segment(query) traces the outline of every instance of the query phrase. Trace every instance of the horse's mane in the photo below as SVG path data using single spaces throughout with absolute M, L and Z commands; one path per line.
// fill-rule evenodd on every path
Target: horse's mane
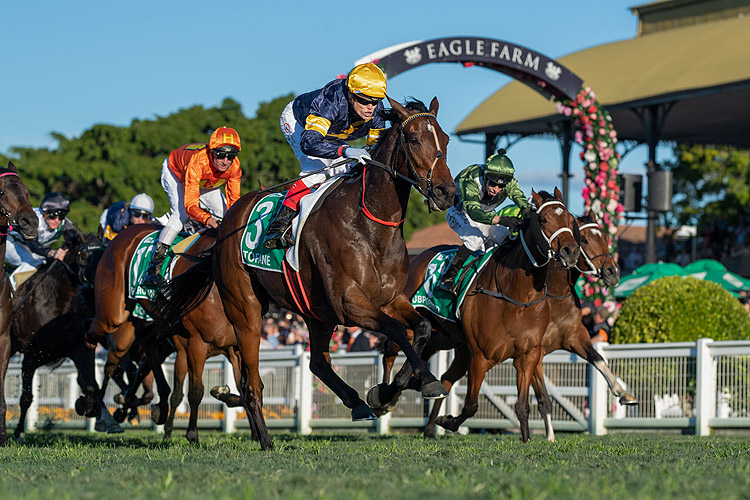
M 576 220 L 580 223 L 584 224 L 589 223 L 597 223 L 597 222 L 587 211 L 587 213 L 581 216 L 576 217 Z
M 384 131 L 373 151 L 373 155 L 381 145 L 387 142 L 386 138 L 398 128 L 393 126 L 401 123 L 401 119 L 398 114 L 394 109 L 390 108 L 391 109 L 385 109 L 379 113 L 387 121 L 391 122 L 392 126 Z M 404 107 L 409 110 L 420 112 L 428 112 L 428 109 L 423 102 L 413 97 L 408 97 L 404 103 Z

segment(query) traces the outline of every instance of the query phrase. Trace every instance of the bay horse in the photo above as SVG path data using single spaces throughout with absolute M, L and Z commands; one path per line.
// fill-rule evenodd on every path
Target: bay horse
M 403 346 L 407 358 L 422 381 L 421 389 L 424 399 L 445 397 L 447 393 L 417 354 L 430 335 L 430 323 L 416 312 L 403 292 L 408 270 L 408 255 L 400 226 L 405 215 L 412 185 L 425 197 L 430 209 L 445 210 L 453 204 L 456 188 L 445 159 L 448 137 L 437 122 L 438 100 L 434 97 L 428 108 L 416 100 L 403 105 L 389 98 L 391 108 L 386 117 L 393 125 L 383 133 L 361 174 L 344 179 L 308 218 L 302 238 L 297 242 L 300 272 L 277 273 L 244 267 L 240 241 L 253 208 L 265 196 L 261 191 L 245 194 L 228 210 L 219 230 L 216 246 L 189 272 L 195 275 L 188 287 L 168 287 L 171 301 L 188 304 L 216 281 L 226 314 L 236 333 L 242 365 L 241 395 L 254 437 L 265 451 L 273 447 L 262 413 L 262 383 L 259 373 L 259 350 L 263 317 L 271 300 L 281 307 L 305 316 L 310 334 L 310 368 L 351 410 L 352 420 L 367 420 L 377 418 L 360 396 L 337 375 L 330 364 L 329 344 L 335 325 L 357 326 L 379 332 Z M 301 302 L 289 291 L 284 275 L 294 278 L 301 291 Z M 414 347 L 408 343 L 404 324 L 415 330 Z
M 9 162 L 7 168 L 0 167 L 0 253 L 4 262 L 8 234 L 15 228 L 25 239 L 32 239 L 37 236 L 38 228 L 38 219 L 29 201 L 28 195 L 29 191 L 20 179 L 14 164 Z M 7 436 L 6 417 L 7 405 L 5 395 L 5 381 L 11 353 L 11 345 L 10 326 L 12 310 L 10 281 L 3 265 L 0 274 L 0 446 L 5 446 L 8 440 Z
M 440 417 L 438 424 L 453 431 L 477 412 L 479 391 L 487 370 L 509 358 L 514 358 L 519 396 L 515 408 L 519 420 L 522 440 L 527 441 L 530 435 L 528 425 L 530 386 L 536 368 L 543 356 L 543 338 L 550 320 L 550 313 L 546 300 L 548 291 L 547 284 L 553 258 L 565 269 L 575 266 L 580 254 L 577 226 L 574 218 L 564 207 L 560 191 L 556 187 L 554 195 L 532 191 L 532 203 L 536 208 L 522 222 L 517 239 L 496 247 L 485 266 L 480 270 L 473 285 L 460 305 L 460 319 L 453 321 L 439 317 L 427 311 L 423 312 L 439 334 L 433 333 L 421 355 L 425 360 L 439 350 L 455 349 L 454 361 L 441 379 L 446 390 L 468 371 L 468 389 L 462 412 L 458 417 Z M 405 291 L 408 297 L 413 296 L 425 281 L 427 266 L 436 254 L 451 247 L 441 245 L 422 252 L 412 262 Z M 406 385 L 395 382 L 374 387 L 368 395 L 368 401 L 373 408 L 382 409 L 393 405 Z M 425 430 L 429 436 L 430 424 Z
M 93 283 L 87 282 L 86 269 L 90 258 L 100 247 L 100 242 L 95 237 L 87 238 L 76 228 L 76 237 L 66 242 L 68 253 L 63 261 L 52 259 L 42 264 L 32 276 L 21 284 L 15 292 L 11 325 L 12 352 L 23 352 L 22 373 L 22 392 L 20 400 L 20 416 L 14 435 L 17 440 L 23 437 L 26 414 L 33 400 L 32 383 L 35 371 L 40 367 L 67 357 L 74 361 L 78 374 L 78 382 L 83 394 L 76 403 L 76 410 L 80 415 L 96 416 L 98 388 L 95 373 L 94 349 L 85 342 L 86 322 L 94 313 Z

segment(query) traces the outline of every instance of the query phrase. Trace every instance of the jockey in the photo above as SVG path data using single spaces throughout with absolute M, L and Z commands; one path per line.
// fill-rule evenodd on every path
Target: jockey
M 99 233 L 100 238 L 105 245 L 109 243 L 118 233 L 130 225 L 141 224 L 146 224 L 153 221 L 154 202 L 150 196 L 144 193 L 141 193 L 134 196 L 129 202 L 121 201 L 115 203 L 103 212 L 100 218 Z
M 16 288 L 14 275 L 36 269 L 48 259 L 63 260 L 69 250 L 61 248 L 53 249 L 48 246 L 62 236 L 66 242 L 74 240 L 78 237 L 73 223 L 66 217 L 70 210 L 70 202 L 63 194 L 56 192 L 51 192 L 43 197 L 39 207 L 34 209 L 39 221 L 37 238 L 25 241 L 19 233 L 12 231 L 7 240 L 5 259 L 9 264 L 15 267 L 11 280 L 14 289 Z
M 527 209 L 530 205 L 514 176 L 514 167 L 511 161 L 505 154 L 505 149 L 499 149 L 498 153 L 489 157 L 485 165 L 472 165 L 463 170 L 456 178 L 458 202 L 447 211 L 446 218 L 450 226 L 459 236 L 463 243 L 454 256 L 449 266 L 438 283 L 436 288 L 455 294 L 457 291 L 455 282 L 458 272 L 468 257 L 477 250 L 485 251 L 499 243 L 507 232 L 508 228 L 502 224 L 509 221 L 495 213 L 495 209 L 509 197 L 522 210 Z
M 374 145 L 385 126 L 385 121 L 380 114 L 383 109 L 382 99 L 386 97 L 386 77 L 378 67 L 370 62 L 353 67 L 346 79 L 333 80 L 321 89 L 301 95 L 288 104 L 282 113 L 280 121 L 281 129 L 299 162 L 303 175 L 329 167 L 339 158 L 350 158 L 364 164 L 370 157 L 366 150 L 348 147 L 347 141 L 367 137 L 367 145 Z M 280 211 L 269 227 L 263 244 L 268 249 L 289 247 L 295 243 L 288 233 L 293 218 L 298 212 L 300 199 L 311 191 L 312 187 L 323 182 L 330 177 L 348 172 L 352 167 L 351 162 L 317 174 L 307 176 L 294 182 L 288 191 Z
M 155 288 L 164 283 L 158 272 L 168 249 L 182 228 L 185 221 L 190 217 L 211 228 L 218 227 L 219 219 L 223 217 L 227 209 L 239 199 L 242 170 L 237 155 L 241 149 L 240 138 L 236 130 L 224 126 L 216 129 L 211 135 L 208 144 L 187 144 L 171 152 L 162 167 L 161 181 L 170 201 L 171 214 L 159 235 L 151 262 L 142 282 L 143 286 Z M 221 191 L 221 185 L 225 185 L 226 199 Z

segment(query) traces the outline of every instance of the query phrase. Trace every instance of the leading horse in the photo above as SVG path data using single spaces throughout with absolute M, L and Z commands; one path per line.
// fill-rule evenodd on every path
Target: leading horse
M 25 239 L 31 239 L 36 237 L 38 230 L 38 219 L 29 201 L 28 194 L 28 188 L 21 182 L 14 164 L 9 162 L 7 168 L 0 168 L 0 254 L 4 262 L 7 239 L 9 232 L 15 228 Z M 5 395 L 5 381 L 11 353 L 10 321 L 12 312 L 11 295 L 11 285 L 3 265 L 0 271 L 0 447 L 7 444 L 6 414 L 7 406 Z
M 407 358 L 422 381 L 421 391 L 424 398 L 441 398 L 447 394 L 407 340 L 405 324 L 415 331 L 415 347 L 420 350 L 430 335 L 430 323 L 416 312 L 403 292 L 408 270 L 408 255 L 400 226 L 405 216 L 411 187 L 415 186 L 432 209 L 445 210 L 454 203 L 455 185 L 445 159 L 448 137 L 437 122 L 438 101 L 434 97 L 428 108 L 417 100 L 403 105 L 389 98 L 392 107 L 387 117 L 393 126 L 385 131 L 361 174 L 344 179 L 308 218 L 302 236 L 298 238 L 299 274 L 288 268 L 285 273 L 269 272 L 243 266 L 240 241 L 252 210 L 264 195 L 260 192 L 247 193 L 225 214 L 215 248 L 193 270 L 195 278 L 190 287 L 174 288 L 169 291 L 172 301 L 183 302 L 200 293 L 198 280 L 203 276 L 203 291 L 216 280 L 225 311 L 236 332 L 242 364 L 242 396 L 254 438 L 260 441 L 261 449 L 270 449 L 272 444 L 262 413 L 262 383 L 259 373 L 259 351 L 262 321 L 270 300 L 305 317 L 310 333 L 311 369 L 352 411 L 352 420 L 375 419 L 375 415 L 358 394 L 337 375 L 331 366 L 328 348 L 336 324 L 361 327 L 380 332 L 404 347 Z M 292 295 L 288 286 L 294 283 L 302 291 Z M 213 265 L 213 274 L 204 271 Z

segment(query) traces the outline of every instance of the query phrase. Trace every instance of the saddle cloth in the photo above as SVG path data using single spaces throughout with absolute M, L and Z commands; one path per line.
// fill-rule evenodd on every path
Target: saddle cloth
M 415 309 L 422 308 L 426 309 L 436 316 L 454 322 L 460 318 L 460 307 L 467 293 L 472 286 L 478 274 L 485 266 L 493 252 L 489 251 L 477 257 L 469 257 L 462 267 L 456 279 L 459 280 L 459 290 L 457 296 L 445 291 L 435 288 L 442 275 L 447 269 L 457 249 L 451 249 L 439 253 L 434 256 L 427 266 L 425 280 L 420 287 L 411 298 L 411 304 Z

